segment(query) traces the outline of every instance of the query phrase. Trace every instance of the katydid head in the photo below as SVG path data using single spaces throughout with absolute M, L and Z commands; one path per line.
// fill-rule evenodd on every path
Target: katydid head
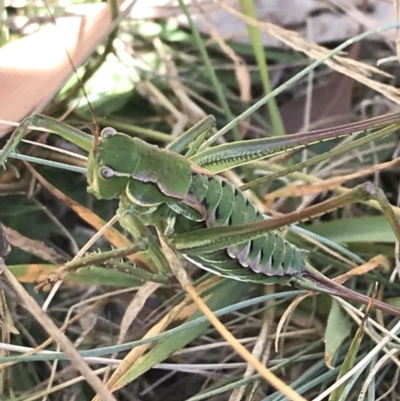
M 112 128 L 104 128 L 101 133 L 96 151 L 91 151 L 89 155 L 87 176 L 88 180 L 88 191 L 100 199 L 111 199 L 119 197 L 126 187 L 130 178 L 136 167 L 140 158 L 135 141 L 127 135 L 119 133 Z

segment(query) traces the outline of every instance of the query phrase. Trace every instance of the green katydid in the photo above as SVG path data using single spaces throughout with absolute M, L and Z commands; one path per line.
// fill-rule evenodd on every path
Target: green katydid
M 227 169 L 237 167 L 291 149 L 304 147 L 311 142 L 318 142 L 367 128 L 384 128 L 347 146 L 357 146 L 359 141 L 366 141 L 385 136 L 398 127 L 399 114 L 393 114 L 331 130 L 316 131 L 310 134 L 299 134 L 286 137 L 250 140 L 243 142 L 220 145 L 199 151 L 200 146 L 215 123 L 214 117 L 207 117 L 164 149 L 118 132 L 112 128 L 104 128 L 99 138 L 93 137 L 48 117 L 35 115 L 24 120 L 14 133 L 0 156 L 0 163 L 4 163 L 26 133 L 30 125 L 45 127 L 89 152 L 87 175 L 89 191 L 98 198 L 106 200 L 120 198 L 120 204 L 117 214 L 121 225 L 137 239 L 146 238 L 146 245 L 156 270 L 151 276 L 152 280 L 165 282 L 170 276 L 168 263 L 147 227 L 154 226 L 163 233 L 171 247 L 197 266 L 216 274 L 238 280 L 266 284 L 279 283 L 347 298 L 366 304 L 371 300 L 367 297 L 333 282 L 320 273 L 307 262 L 302 251 L 284 239 L 275 229 L 291 223 L 361 199 L 374 197 L 382 204 L 397 237 L 400 241 L 400 228 L 396 219 L 382 194 L 369 184 L 356 188 L 352 193 L 277 219 L 271 219 L 261 213 L 245 195 L 230 182 L 216 174 Z M 376 300 L 374 306 L 400 317 L 400 310 Z

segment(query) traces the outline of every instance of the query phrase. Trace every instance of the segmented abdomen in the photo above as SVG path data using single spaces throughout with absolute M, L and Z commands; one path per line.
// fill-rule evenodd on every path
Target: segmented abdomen
M 262 237 L 254 240 L 250 240 L 222 250 L 194 255 L 188 254 L 185 257 L 202 268 L 223 276 L 232 277 L 239 280 L 261 282 L 263 277 L 268 278 L 275 277 L 277 280 L 295 275 L 305 268 L 305 262 L 299 249 L 285 240 L 275 230 L 267 233 Z M 254 204 L 247 199 L 241 191 L 236 188 L 229 182 L 217 176 L 209 176 L 201 174 L 193 174 L 190 192 L 204 207 L 207 215 L 202 223 L 191 223 L 184 230 L 205 227 L 226 226 L 237 225 L 259 221 L 267 218 L 258 210 Z M 183 217 L 179 217 L 176 227 L 179 232 L 179 227 Z

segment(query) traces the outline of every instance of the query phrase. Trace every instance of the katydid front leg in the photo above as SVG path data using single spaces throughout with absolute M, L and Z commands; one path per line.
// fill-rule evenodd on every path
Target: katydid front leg
M 130 233 L 134 239 L 140 242 L 144 240 L 146 250 L 140 253 L 141 259 L 148 260 L 148 267 L 155 267 L 155 271 L 149 272 L 139 268 L 134 268 L 130 267 L 125 270 L 130 273 L 147 279 L 148 280 L 163 283 L 168 283 L 171 279 L 171 272 L 168 262 L 165 257 L 155 239 L 148 228 L 135 216 L 135 211 L 126 206 L 125 208 L 121 201 L 120 207 L 117 212 L 119 221 L 122 227 Z
M 0 165 L 3 165 L 9 156 L 11 152 L 13 152 L 32 126 L 34 127 L 47 129 L 65 139 L 73 143 L 82 149 L 88 151 L 92 149 L 93 137 L 73 127 L 67 125 L 57 120 L 50 117 L 38 114 L 35 114 L 24 119 L 18 127 L 14 131 L 0 155 Z
M 0 153 L 0 165 L 3 165 L 12 152 L 14 152 L 16 148 L 29 131 L 34 128 L 42 128 L 54 133 L 76 145 L 80 148 L 89 152 L 92 150 L 94 140 L 93 136 L 48 116 L 39 114 L 35 114 L 24 119 L 14 131 L 10 137 L 6 145 Z M 180 136 L 166 148 L 178 153 L 183 153 L 184 149 L 189 149 L 186 155 L 188 157 L 194 154 L 202 143 L 207 135 L 215 125 L 215 118 L 210 115 L 204 118 Z

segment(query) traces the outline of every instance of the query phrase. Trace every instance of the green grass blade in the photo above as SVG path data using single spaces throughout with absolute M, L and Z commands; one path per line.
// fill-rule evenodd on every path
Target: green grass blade
M 253 49 L 265 94 L 268 95 L 272 90 L 268 71 L 267 60 L 264 47 L 262 42 L 260 29 L 254 25 L 247 24 L 247 27 L 250 39 Z M 268 103 L 268 107 L 273 129 L 272 131 L 273 135 L 285 135 L 285 128 L 277 105 L 276 98 L 272 98 Z M 240 4 L 243 12 L 247 17 L 252 17 L 255 21 L 257 18 L 256 11 L 253 0 L 240 0 Z
M 337 380 L 344 376 L 354 365 L 356 360 L 357 354 L 359 351 L 364 332 L 364 325 L 362 324 L 358 329 L 354 337 L 342 366 L 339 374 Z M 330 394 L 329 401 L 338 401 L 342 399 L 342 396 L 345 391 L 346 384 L 343 384 Z M 362 370 L 361 368 L 358 374 L 361 374 Z
M 219 102 L 223 109 L 225 115 L 228 120 L 231 120 L 235 117 L 231 111 L 222 87 L 221 83 L 216 74 L 215 70 L 209 57 L 205 46 L 198 29 L 195 24 L 186 5 L 184 0 L 178 0 L 180 6 L 188 20 L 195 41 L 202 58 L 208 75 L 211 81 Z M 242 139 L 236 126 L 232 127 L 234 139 L 238 141 Z
M 207 140 L 200 149 L 204 149 L 208 147 L 212 144 L 219 138 L 224 135 L 238 125 L 242 121 L 249 117 L 261 107 L 273 98 L 284 91 L 317 67 L 323 64 L 327 60 L 341 51 L 353 44 L 376 34 L 397 28 L 400 26 L 400 22 L 388 24 L 382 27 L 370 30 L 362 34 L 356 36 L 342 43 L 326 55 L 315 61 L 294 76 L 265 96 L 237 117 L 231 121 L 214 135 Z
M 147 354 L 138 360 L 137 363 L 126 376 L 121 384 L 124 386 L 137 378 L 147 371 L 153 366 L 169 357 L 172 353 L 182 348 L 196 338 L 203 334 L 205 330 L 209 327 L 209 321 L 185 331 L 163 340 L 158 344 Z M 219 288 L 218 292 L 214 293 L 207 303 L 212 311 L 239 301 L 246 293 L 250 288 L 250 286 L 242 283 L 237 283 L 228 279 L 224 286 Z M 196 312 L 188 321 L 193 320 L 202 315 L 200 312 Z
M 184 331 L 205 323 L 208 323 L 208 319 L 202 315 L 202 316 L 191 319 L 179 326 L 168 330 L 155 336 L 123 344 L 100 348 L 92 350 L 80 351 L 81 357 L 87 357 L 102 356 L 119 352 L 123 352 L 142 345 L 174 336 Z M 273 300 L 280 300 L 284 298 L 292 298 L 305 293 L 301 290 L 294 290 L 278 293 L 270 294 L 231 304 L 218 310 L 214 310 L 217 318 L 246 308 Z M 39 354 L 27 356 L 23 355 L 13 355 L 6 357 L 0 357 L 0 363 L 8 362 L 23 361 L 29 360 L 34 361 L 68 360 L 68 357 L 62 352 L 55 352 L 51 354 Z M 236 281 L 229 280 L 231 283 Z M 223 282 L 227 281 L 226 278 Z

